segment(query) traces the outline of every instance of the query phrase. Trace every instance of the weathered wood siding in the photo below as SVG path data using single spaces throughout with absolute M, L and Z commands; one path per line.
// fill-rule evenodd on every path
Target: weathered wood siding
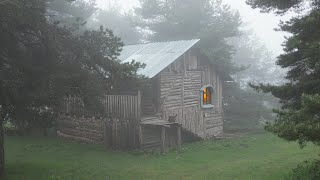
M 223 119 L 220 113 L 204 112 L 203 112 L 205 117 L 204 118 L 205 128 L 206 134 L 206 138 L 208 138 L 219 135 L 222 133 L 223 133 Z
M 169 150 L 174 149 L 179 147 L 179 143 L 177 139 L 177 127 L 154 126 L 150 125 L 143 125 L 141 130 L 142 136 L 141 144 L 140 146 L 143 150 L 147 151 L 160 152 L 164 153 L 168 151 Z M 163 128 L 165 128 L 165 132 L 163 135 Z
M 108 116 L 103 118 L 89 117 L 85 115 L 85 106 L 81 98 L 69 96 L 65 99 L 64 107 L 65 109 L 56 121 L 57 127 L 57 131 L 59 136 L 84 142 L 95 143 L 102 143 L 114 149 L 128 149 L 137 147 L 139 143 L 136 137 L 137 136 L 136 129 L 139 125 L 141 110 L 141 100 L 140 91 L 135 95 L 106 95 L 102 100 Z
M 62 137 L 88 143 L 102 143 L 103 141 L 104 123 L 104 119 L 97 119 L 93 117 L 85 117 L 69 116 L 61 114 L 59 117 L 56 121 L 57 134 Z
M 106 95 L 103 101 L 107 113 L 111 115 L 112 117 L 116 117 L 122 119 L 129 119 L 136 120 L 140 119 L 141 113 L 141 99 L 140 92 L 138 92 L 137 95 Z
M 104 125 L 105 126 L 104 131 L 104 143 L 106 146 L 115 150 L 126 150 L 131 149 L 138 148 L 140 144 L 138 137 L 138 129 L 139 125 L 129 120 L 125 120 L 116 118 L 108 118 Z
M 136 120 L 140 119 L 141 113 L 141 98 L 140 91 L 139 91 L 133 95 L 107 95 L 101 98 L 101 100 L 103 104 L 107 114 L 112 115 L 110 116 L 115 117 L 123 119 L 136 119 Z M 61 107 L 61 112 L 67 114 L 81 116 L 83 116 L 88 115 L 87 114 L 84 102 L 83 102 L 82 98 L 75 96 L 67 96 L 62 100 L 64 100 Z
M 222 82 L 214 67 L 210 63 L 205 60 L 200 59 L 191 51 L 189 51 L 160 73 L 159 77 L 160 85 L 160 106 L 163 119 L 167 119 L 171 116 L 177 115 L 176 122 L 182 124 L 182 128 L 202 138 L 208 138 L 219 135 L 223 132 L 222 103 Z M 215 87 L 215 108 L 203 109 L 201 106 L 201 93 L 200 89 L 204 86 L 210 84 Z

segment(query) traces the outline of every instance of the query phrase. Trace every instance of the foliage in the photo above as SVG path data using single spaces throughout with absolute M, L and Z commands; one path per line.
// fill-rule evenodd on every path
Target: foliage
M 125 64 L 121 64 L 117 59 L 123 45 L 119 38 L 114 36 L 113 31 L 102 27 L 98 30 L 87 31 L 83 32 L 79 30 L 79 26 L 63 25 L 57 21 L 50 19 L 50 12 L 48 12 L 48 2 L 41 0 L 30 0 L 26 1 L 12 0 L 0 0 L 0 7 L 0 103 L 0 176 L 4 174 L 2 170 L 4 161 L 3 156 L 3 119 L 9 116 L 13 123 L 21 129 L 32 128 L 49 128 L 53 126 L 53 120 L 58 114 L 61 101 L 66 94 L 80 95 L 84 100 L 86 108 L 95 115 L 104 115 L 104 110 L 99 97 L 119 86 L 118 81 L 125 80 L 129 80 L 133 81 L 138 79 L 136 71 L 143 65 L 134 62 Z
M 170 152 L 164 156 L 155 154 L 139 154 L 131 152 L 120 152 L 106 151 L 104 147 L 100 145 L 79 144 L 59 139 L 20 137 L 15 137 L 11 136 L 6 139 L 6 149 L 8 153 L 6 154 L 8 179 L 17 180 L 23 179 L 27 180 L 55 178 L 76 180 L 99 179 L 196 179 L 237 179 L 241 180 L 254 179 L 264 180 L 277 179 L 285 179 L 289 174 L 292 168 L 296 167 L 300 162 L 306 159 L 313 159 L 317 157 L 315 152 L 319 152 L 319 147 L 311 145 L 302 150 L 293 143 L 288 143 L 275 136 L 268 134 L 260 134 L 231 139 L 203 141 L 184 145 L 180 153 L 174 151 Z
M 292 9 L 298 10 L 303 6 L 302 4 L 306 2 L 311 2 L 311 5 L 315 7 L 319 7 L 320 3 L 318 0 L 307 0 L 309 1 L 301 0 L 258 0 L 246 0 L 247 4 L 251 5 L 254 8 L 261 8 L 262 12 L 266 12 L 275 11 L 277 12 L 275 13 L 282 14 Z
M 290 175 L 288 179 L 293 180 L 316 180 L 320 179 L 320 162 L 319 160 L 315 160 L 313 161 L 305 161 L 304 163 L 297 166 Z
M 217 69 L 223 70 L 221 73 L 227 76 L 232 72 L 236 71 L 237 69 L 231 61 L 231 57 L 233 52 L 232 46 L 227 43 L 228 39 L 237 35 L 240 32 L 238 28 L 241 22 L 239 13 L 232 11 L 229 5 L 223 4 L 221 0 L 170 0 L 140 0 L 141 7 L 134 9 L 137 15 L 136 20 L 138 27 L 150 33 L 148 40 L 155 41 L 166 41 L 192 39 L 200 38 L 201 40 L 199 46 L 210 58 L 214 64 L 218 67 Z
M 56 114 L 59 101 L 66 94 L 77 94 L 84 98 L 87 108 L 99 112 L 102 108 L 99 109 L 98 97 L 111 90 L 112 87 L 117 87 L 117 82 L 126 79 L 134 80 L 137 76 L 136 71 L 141 65 L 134 62 L 122 65 L 117 59 L 123 45 L 119 38 L 115 37 L 112 31 L 102 27 L 98 30 L 85 31 L 84 33 L 74 33 L 67 27 L 62 27 L 57 23 L 51 23 L 46 20 L 46 4 L 41 1 L 35 0 L 26 2 L 20 6 L 15 6 L 9 11 L 18 11 L 22 12 L 14 15 L 7 13 L 7 19 L 13 19 L 4 27 L 3 42 L 12 42 L 10 43 L 1 43 L 3 55 L 1 61 L 2 84 L 5 88 L 1 88 L 1 103 L 8 113 L 20 122 L 27 121 L 33 121 L 35 112 L 39 113 L 41 108 L 47 108 L 52 109 Z M 38 7 L 37 11 L 28 9 L 28 7 Z M 34 15 L 39 19 L 33 19 Z M 26 122 L 20 126 L 26 126 Z M 27 120 L 29 116 L 31 119 Z
M 319 139 L 320 139 L 319 135 L 320 127 L 320 94 L 314 95 L 302 95 L 302 107 L 298 110 L 281 111 L 277 111 L 278 117 L 273 125 L 269 123 L 266 127 L 267 130 L 272 132 L 276 134 L 280 137 L 289 140 L 298 140 L 298 141 L 302 147 L 308 140 L 316 144 L 320 143 Z
M 58 21 L 62 24 L 68 26 L 78 22 L 85 24 L 90 17 L 94 14 L 97 9 L 96 7 L 95 0 L 46 0 L 47 2 L 47 12 L 51 20 Z
M 275 123 L 267 125 L 267 130 L 275 133 L 285 139 L 293 141 L 298 140 L 302 146 L 307 140 L 316 143 L 320 142 L 319 129 L 319 109 L 315 110 L 314 108 L 319 108 L 320 78 L 320 35 L 320 6 L 319 1 L 311 1 L 313 2 L 311 10 L 307 14 L 292 18 L 291 20 L 280 24 L 280 29 L 288 32 L 292 34 L 292 36 L 288 38 L 284 46 L 284 53 L 278 57 L 277 63 L 280 67 L 289 69 L 286 76 L 288 82 L 282 85 L 277 86 L 268 84 L 266 85 L 262 84 L 258 86 L 252 85 L 256 90 L 270 93 L 281 100 L 282 106 L 282 110 L 276 111 L 278 115 Z M 254 7 L 258 6 L 264 9 L 270 9 L 279 8 L 280 10 L 287 11 L 289 7 L 297 5 L 302 1 L 286 1 L 291 5 L 287 7 L 283 7 L 276 1 L 271 1 L 267 4 L 266 1 L 255 0 L 257 1 L 248 1 Z

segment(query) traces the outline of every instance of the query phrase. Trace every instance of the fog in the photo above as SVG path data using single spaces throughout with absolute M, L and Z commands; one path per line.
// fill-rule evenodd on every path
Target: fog
M 289 36 L 290 34 L 284 32 L 276 31 L 275 32 L 275 28 L 278 28 L 278 25 L 281 20 L 284 21 L 289 20 L 295 13 L 288 13 L 282 16 L 278 15 L 279 16 L 272 14 L 262 13 L 257 9 L 253 9 L 244 2 L 247 0 L 223 0 L 225 3 L 230 4 L 232 8 L 240 12 L 242 18 L 243 24 L 243 28 L 248 29 L 253 29 L 256 35 L 266 44 L 267 48 L 273 52 L 273 56 L 275 57 L 279 55 L 283 52 L 282 44 L 285 40 L 285 36 Z M 123 12 L 132 11 L 134 7 L 139 6 L 139 0 L 97 0 L 97 6 L 102 9 L 112 6 L 117 6 L 121 7 Z
M 320 132 L 320 0 L 0 0 L 0 180 L 19 179 L 81 180 L 102 179 L 256 179 L 263 180 L 294 179 L 320 179 L 320 162 L 319 158 Z

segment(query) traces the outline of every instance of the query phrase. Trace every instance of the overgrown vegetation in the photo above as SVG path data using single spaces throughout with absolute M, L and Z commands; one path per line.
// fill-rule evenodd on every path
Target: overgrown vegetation
M 300 164 L 295 168 L 293 169 L 291 174 L 290 174 L 288 179 L 293 180 L 316 180 L 320 179 L 320 164 L 319 160 L 315 160 L 311 161 L 305 161 L 304 163 Z

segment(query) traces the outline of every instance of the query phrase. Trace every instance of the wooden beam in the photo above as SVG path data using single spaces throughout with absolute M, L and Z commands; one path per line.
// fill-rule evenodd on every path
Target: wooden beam
M 143 145 L 143 125 L 140 124 L 139 127 L 139 145 L 141 149 Z
M 141 105 L 142 107 L 141 102 L 141 93 L 139 89 L 138 91 L 138 95 L 137 96 L 138 100 L 137 105 L 137 122 L 139 123 L 141 120 L 141 113 L 142 109 Z
M 109 138 L 107 133 L 108 129 L 107 126 L 108 126 L 107 122 L 104 122 L 103 134 L 103 138 L 104 144 L 106 148 L 109 148 L 109 142 L 108 138 Z
M 166 130 L 165 126 L 162 126 L 161 133 L 161 152 L 163 155 L 166 151 L 165 143 L 166 137 Z
M 179 126 L 181 125 L 177 126 L 177 146 L 179 152 L 181 149 L 182 140 L 181 135 L 181 126 Z
M 185 89 L 184 85 L 186 73 L 186 54 L 184 54 L 183 59 L 183 67 L 182 82 L 182 93 L 181 91 L 182 95 L 182 99 L 181 101 L 182 105 L 181 103 L 182 109 L 182 118 L 184 118 L 184 107 L 185 109 L 184 104 L 184 93 Z

